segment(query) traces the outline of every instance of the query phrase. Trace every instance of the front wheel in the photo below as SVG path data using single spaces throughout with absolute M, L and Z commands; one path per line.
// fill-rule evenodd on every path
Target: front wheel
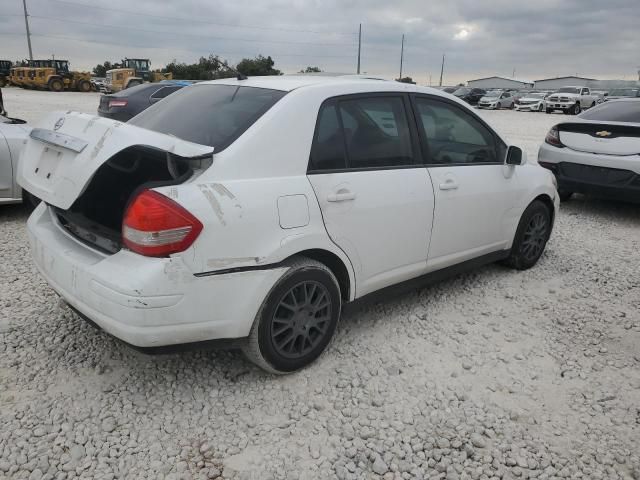
M 497 103 L 496 105 L 496 109 L 501 109 L 501 103 Z
M 304 257 L 293 258 L 288 265 L 287 270 L 268 295 L 256 316 L 247 342 L 242 348 L 248 359 L 268 372 L 282 374 L 293 372 L 308 365 L 318 358 L 328 345 L 335 331 L 341 313 L 341 298 L 339 285 L 335 276 L 324 264 Z
M 552 109 L 547 108 L 546 111 L 547 114 L 551 114 L 552 113 Z
M 540 103 L 538 110 L 540 112 L 542 112 L 544 110 L 544 106 L 541 104 Z M 548 111 L 547 113 L 549 113 Z
M 548 207 L 541 201 L 535 200 L 525 209 L 518 226 L 511 251 L 509 256 L 505 262 L 508 266 L 520 270 L 525 270 L 531 268 L 536 264 L 543 252 L 551 233 L 551 213 Z
M 572 113 L 573 115 L 577 115 L 581 113 L 581 108 L 580 103 L 576 103 L 573 108 Z
M 78 84 L 78 90 L 85 93 L 89 92 L 92 90 L 92 86 L 90 82 L 86 80 L 80 80 Z

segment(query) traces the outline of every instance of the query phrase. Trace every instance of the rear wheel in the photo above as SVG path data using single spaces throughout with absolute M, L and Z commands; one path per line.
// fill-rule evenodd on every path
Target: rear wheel
M 337 325 L 341 309 L 341 299 L 339 286 L 336 277 L 324 264 L 304 257 L 298 257 L 289 262 L 288 269 L 268 295 L 257 314 L 247 342 L 242 349 L 248 359 L 263 369 L 272 373 L 283 374 L 298 370 L 313 362 L 326 348 L 332 337 Z
M 84 93 L 92 91 L 92 87 L 90 82 L 86 80 L 80 80 L 78 83 L 78 89 L 80 92 L 84 92 Z
M 48 83 L 48 87 L 50 91 L 56 92 L 60 92 L 64 89 L 64 85 L 61 79 L 51 79 Z
M 510 254 L 505 263 L 511 267 L 520 270 L 524 270 L 530 268 L 536 264 L 543 252 L 551 233 L 551 213 L 546 205 L 538 200 L 536 200 L 527 207 L 522 216 L 518 226 Z

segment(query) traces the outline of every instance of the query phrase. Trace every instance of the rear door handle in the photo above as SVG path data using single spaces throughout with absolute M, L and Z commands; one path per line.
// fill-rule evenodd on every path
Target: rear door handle
M 356 194 L 352 192 L 348 191 L 341 190 L 341 191 L 334 193 L 329 194 L 327 197 L 327 202 L 338 202 L 354 200 L 356 198 Z
M 440 183 L 439 185 L 439 189 L 442 190 L 454 190 L 458 188 L 458 183 L 454 180 L 450 178 L 448 178 L 444 183 Z

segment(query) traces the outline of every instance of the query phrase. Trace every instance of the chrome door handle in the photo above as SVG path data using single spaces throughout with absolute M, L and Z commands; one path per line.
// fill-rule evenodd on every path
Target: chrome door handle
M 458 183 L 454 181 L 456 180 L 451 179 L 447 179 L 444 183 L 440 183 L 439 185 L 439 189 L 442 190 L 454 190 L 458 188 Z
M 356 194 L 352 192 L 348 191 L 341 191 L 336 193 L 332 193 L 327 196 L 327 201 L 330 202 L 337 202 L 353 200 L 356 198 Z

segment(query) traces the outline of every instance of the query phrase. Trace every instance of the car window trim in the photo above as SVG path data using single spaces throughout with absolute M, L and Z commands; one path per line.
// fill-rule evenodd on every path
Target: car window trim
M 422 150 L 418 136 L 419 132 L 413 116 L 412 118 L 413 111 L 410 99 L 408 94 L 404 92 L 390 91 L 378 91 L 339 95 L 327 98 L 323 101 L 318 109 L 307 166 L 307 174 L 310 175 L 364 171 L 389 170 L 397 169 L 424 168 L 424 163 L 419 161 L 422 154 Z M 406 121 L 409 129 L 410 141 L 412 152 L 412 163 L 402 165 L 398 165 L 379 167 L 363 167 L 353 168 L 349 166 L 350 162 L 342 118 L 340 111 L 340 102 L 369 98 L 401 98 L 404 109 Z M 324 107 L 334 105 L 342 138 L 344 152 L 345 168 L 341 169 L 313 169 L 311 162 L 311 153 L 313 146 L 317 139 L 320 115 Z
M 461 162 L 455 163 L 437 163 L 432 160 L 430 154 L 429 143 L 424 132 L 422 121 L 418 113 L 417 99 L 424 99 L 444 103 L 468 114 L 477 121 L 490 132 L 494 141 L 494 146 L 497 155 L 498 143 L 503 143 L 506 152 L 508 146 L 484 120 L 472 110 L 463 108 L 456 102 L 441 96 L 434 95 L 418 92 L 420 93 L 412 93 L 409 95 L 421 144 L 424 145 L 423 150 L 423 163 L 427 168 L 437 167 L 466 166 L 503 165 L 507 156 L 502 161 L 478 163 L 465 163 Z
M 174 85 L 163 85 L 158 89 L 153 92 L 149 97 L 149 101 L 153 100 L 151 99 L 155 99 L 158 97 L 154 97 L 154 94 L 155 95 L 162 90 L 167 89 L 174 88 L 175 90 L 163 97 L 158 98 L 159 101 L 174 93 L 184 87 L 180 86 Z

